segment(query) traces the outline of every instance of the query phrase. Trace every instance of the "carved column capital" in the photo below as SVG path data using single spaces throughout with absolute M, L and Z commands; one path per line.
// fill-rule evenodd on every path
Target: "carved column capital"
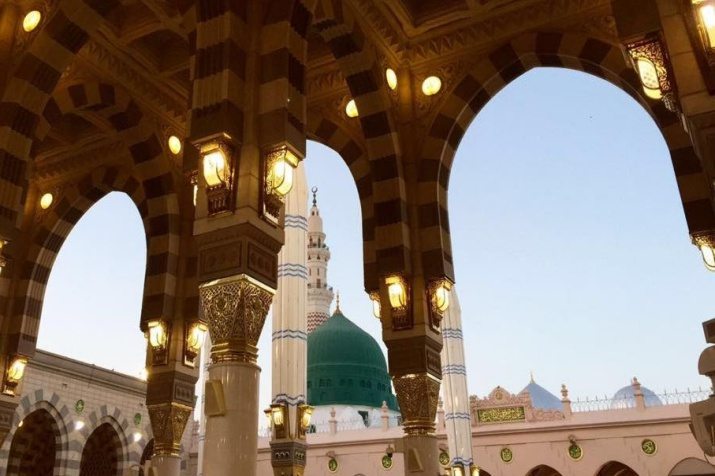
M 435 431 L 435 419 L 439 398 L 440 380 L 429 373 L 424 372 L 416 374 L 408 374 L 393 378 L 393 382 L 402 415 L 405 432 L 408 436 L 421 435 L 432 435 Z
M 184 431 L 192 410 L 190 406 L 176 403 L 164 403 L 166 404 L 148 405 L 147 407 L 151 423 L 154 440 L 154 456 L 168 456 L 179 457 L 181 449 L 181 442 Z
M 203 283 L 199 288 L 201 305 L 205 316 L 209 324 L 209 330 L 213 344 L 211 354 L 213 363 L 231 361 L 255 363 L 257 356 L 257 343 L 275 291 L 267 286 L 245 274 Z

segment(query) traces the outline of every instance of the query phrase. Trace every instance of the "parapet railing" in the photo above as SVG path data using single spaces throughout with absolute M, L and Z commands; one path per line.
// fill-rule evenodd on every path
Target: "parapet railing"
M 701 388 L 694 390 L 688 389 L 685 391 L 673 390 L 669 391 L 665 390 L 661 393 L 645 395 L 643 397 L 643 404 L 645 408 L 657 406 L 688 404 L 707 399 L 710 395 L 711 391 Z M 632 409 L 638 407 L 638 403 L 636 397 L 617 398 L 611 398 L 605 395 L 601 397 L 571 400 L 571 412 L 585 412 L 615 410 L 623 410 Z

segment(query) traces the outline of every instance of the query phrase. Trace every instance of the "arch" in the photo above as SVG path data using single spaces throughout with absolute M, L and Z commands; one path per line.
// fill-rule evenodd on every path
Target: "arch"
M 168 318 L 173 316 L 175 291 L 173 287 L 178 267 L 180 240 L 179 192 L 186 181 L 179 178 L 168 156 L 166 142 L 160 138 L 150 120 L 135 101 L 122 89 L 109 84 L 92 82 L 72 85 L 55 92 L 43 111 L 38 137 L 43 138 L 52 125 L 65 114 L 81 110 L 90 110 L 101 113 L 125 141 L 130 156 L 133 175 L 141 182 L 145 202 L 137 203 L 144 222 L 147 238 L 147 264 L 142 312 L 142 322 L 157 316 Z
M 84 460 L 84 452 L 94 433 L 101 428 L 104 427 L 100 441 L 106 442 L 110 441 L 107 426 L 116 434 L 117 440 L 110 440 L 118 443 L 117 450 L 117 472 L 121 475 L 125 469 L 129 468 L 132 463 L 138 463 L 139 459 L 138 455 L 136 451 L 130 453 L 129 432 L 130 425 L 120 409 L 113 406 L 103 405 L 87 416 L 87 423 L 80 431 L 76 432 L 75 443 L 78 447 L 82 448 L 82 457 L 80 461 Z M 108 449 L 108 445 L 92 447 Z M 80 472 L 81 476 L 95 474 Z
M 69 0 L 55 3 L 55 9 L 43 13 L 45 19 L 36 31 L 28 33 L 18 27 L 16 33 L 24 38 L 23 44 L 28 45 L 19 58 L 0 98 L 0 134 L 3 138 L 0 142 L 0 200 L 0 222 L 5 233 L 15 232 L 19 229 L 27 186 L 26 170 L 33 144 L 36 140 L 36 130 L 47 102 L 62 76 L 91 36 L 120 4 L 120 0 Z M 193 2 L 180 2 L 176 7 L 186 31 L 186 35 L 193 49 L 195 42 L 196 13 Z
M 375 237 L 374 225 L 373 190 L 372 175 L 368 156 L 363 143 L 338 123 L 315 111 L 309 111 L 307 134 L 309 138 L 325 145 L 337 152 L 347 165 L 352 175 L 356 185 L 360 202 L 362 217 L 363 239 L 363 253 L 365 286 L 368 287 L 367 272 L 376 268 Z
M 563 476 L 560 472 L 550 466 L 546 465 L 540 465 L 535 467 L 528 472 L 526 476 Z
M 535 67 L 560 67 L 582 71 L 609 81 L 637 100 L 653 118 L 660 129 L 669 148 L 690 234 L 715 228 L 715 214 L 710 203 L 707 179 L 689 137 L 682 127 L 676 115 L 667 110 L 662 102 L 647 99 L 640 93 L 640 82 L 635 72 L 626 62 L 620 46 L 572 33 L 554 32 L 533 32 L 521 36 L 492 51 L 466 73 L 454 81 L 454 85 L 443 97 L 428 129 L 418 172 L 421 194 L 418 199 L 420 208 L 428 212 L 418 225 L 422 243 L 436 243 L 432 249 L 421 250 L 426 274 L 454 276 L 447 206 L 447 193 L 451 168 L 456 150 L 466 129 L 487 102 L 510 82 Z
M 136 179 L 124 171 L 114 168 L 104 168 L 96 170 L 82 179 L 74 186 L 63 191 L 62 195 L 44 215 L 33 231 L 30 239 L 31 243 L 21 271 L 23 279 L 19 281 L 16 293 L 17 307 L 14 311 L 10 325 L 10 334 L 14 341 L 18 343 L 18 351 L 25 355 L 33 355 L 41 316 L 43 298 L 53 264 L 65 240 L 71 232 L 74 226 L 89 208 L 111 191 L 120 191 L 126 193 L 137 206 L 146 226 L 146 200 L 144 191 Z
M 367 292 L 378 290 L 380 276 L 392 273 L 411 274 L 410 243 L 407 209 L 406 187 L 397 132 L 391 112 L 391 103 L 385 85 L 386 81 L 367 35 L 363 32 L 351 10 L 341 0 L 317 0 L 312 6 L 313 17 L 312 27 L 330 49 L 344 76 L 348 87 L 360 113 L 358 117 L 364 137 L 372 174 L 373 188 L 381 190 L 379 196 L 373 199 L 373 225 L 364 231 L 366 240 L 375 242 L 375 263 L 365 263 L 365 280 Z
M 596 476 L 639 476 L 636 472 L 628 466 L 620 462 L 616 461 L 609 461 L 602 466 L 596 474 Z
M 140 469 L 139 470 L 139 476 L 145 476 L 144 468 L 146 463 L 151 461 L 153 455 L 154 449 L 154 440 L 153 438 L 147 442 L 141 454 L 139 462 Z
M 97 475 L 107 476 L 120 474 L 120 467 L 122 464 L 122 448 L 119 436 L 113 427 L 110 423 L 102 423 L 93 431 L 85 444 L 82 454 L 80 466 L 80 476 L 93 476 Z
M 23 204 L 27 186 L 27 164 L 35 137 L 37 124 L 47 101 L 58 83 L 62 74 L 72 62 L 79 51 L 86 43 L 91 35 L 120 2 L 116 0 L 97 1 L 89 0 L 70 0 L 56 3 L 55 9 L 45 15 L 47 19 L 36 32 L 30 34 L 27 48 L 20 57 L 14 72 L 8 80 L 0 102 L 0 136 L 4 137 L 0 142 L 0 188 L 3 192 L 0 196 L 0 221 L 4 223 L 3 230 L 12 227 L 17 231 L 22 216 Z
M 15 423 L 0 448 L 0 476 L 35 474 L 61 475 L 68 468 L 70 463 L 76 460 L 76 452 L 69 441 L 69 410 L 56 393 L 46 394 L 40 389 L 22 398 L 15 412 L 13 420 Z M 24 449 L 38 445 L 38 441 L 52 443 L 44 449 L 37 447 L 32 452 L 48 454 L 50 450 L 54 452 L 54 459 L 51 466 L 52 472 L 46 473 L 43 465 L 39 473 L 27 472 L 23 462 Z M 48 441 L 48 435 L 52 435 Z
M 188 193 L 186 181 L 179 178 L 165 152 L 165 141 L 160 140 L 150 121 L 135 102 L 121 89 L 105 83 L 84 83 L 69 86 L 54 93 L 45 106 L 36 132 L 38 140 L 42 140 L 53 126 L 65 115 L 76 111 L 89 110 L 101 114 L 124 139 L 131 161 L 131 177 L 115 168 L 97 169 L 66 190 L 64 194 L 43 216 L 42 224 L 34 230 L 33 244 L 21 272 L 23 278 L 18 289 L 22 307 L 13 311 L 10 333 L 17 345 L 17 354 L 32 355 L 37 336 L 44 292 L 54 258 L 73 226 L 90 206 L 110 191 L 123 191 L 133 199 L 143 220 L 147 241 L 147 258 L 142 306 L 141 325 L 143 331 L 145 322 L 158 316 L 169 319 L 174 315 L 177 276 L 179 267 L 180 229 L 179 192 Z M 187 301 L 199 291 L 188 288 Z
M 684 459 L 679 462 L 669 471 L 668 476 L 711 476 L 715 475 L 715 466 L 703 460 L 696 458 L 690 457 Z

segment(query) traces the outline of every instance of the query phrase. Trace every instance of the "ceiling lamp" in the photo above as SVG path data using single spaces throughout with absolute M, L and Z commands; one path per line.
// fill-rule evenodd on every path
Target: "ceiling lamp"
M 37 10 L 32 10 L 26 14 L 22 22 L 23 30 L 28 33 L 36 29 L 40 22 L 41 22 L 42 16 L 41 12 Z
M 391 68 L 387 68 L 385 72 L 386 79 L 388 86 L 391 90 L 395 90 L 397 88 L 398 82 L 397 76 L 395 71 Z
M 353 118 L 357 117 L 359 115 L 357 107 L 354 99 L 351 99 L 347 104 L 345 108 L 345 112 L 348 117 Z
M 651 59 L 643 57 L 639 57 L 636 62 L 644 93 L 650 98 L 657 100 L 662 98 L 662 92 L 661 90 L 656 67 Z
M 44 210 L 46 210 L 52 205 L 54 198 L 52 193 L 46 193 L 41 196 L 40 201 L 40 207 Z
M 422 92 L 427 96 L 431 96 L 436 94 L 440 91 L 442 86 L 442 82 L 440 78 L 436 76 L 429 76 L 423 81 L 422 86 Z
M 168 145 L 169 149 L 174 155 L 178 155 L 181 152 L 182 148 L 182 142 L 180 138 L 174 135 L 171 135 L 168 140 Z

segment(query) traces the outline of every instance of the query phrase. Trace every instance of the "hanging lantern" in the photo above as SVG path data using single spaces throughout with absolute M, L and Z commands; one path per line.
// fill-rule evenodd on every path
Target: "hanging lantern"
M 401 276 L 390 276 L 385 279 L 385 282 L 388 288 L 388 293 L 391 307 L 394 309 L 399 309 L 407 307 L 407 289 L 404 280 Z
M 708 233 L 693 236 L 692 241 L 698 248 L 700 250 L 705 267 L 710 271 L 715 271 L 715 235 Z
M 666 52 L 658 36 L 652 36 L 642 40 L 629 44 L 627 50 L 639 77 L 644 94 L 649 98 L 655 100 L 662 100 L 668 109 L 672 111 L 677 111 L 677 105 Z
M 206 324 L 199 322 L 195 322 L 190 325 L 187 332 L 184 364 L 194 367 L 195 360 L 204 344 L 208 330 Z
M 42 13 L 37 10 L 33 10 L 28 12 L 23 19 L 22 26 L 24 31 L 29 33 L 37 28 L 40 23 L 42 19 Z
M 229 144 L 230 138 L 222 134 L 218 139 L 206 142 L 200 146 L 201 161 L 200 165 L 201 175 L 206 185 L 206 196 L 209 216 L 216 215 L 230 210 L 233 203 L 233 179 L 234 175 L 232 159 L 232 149 Z

